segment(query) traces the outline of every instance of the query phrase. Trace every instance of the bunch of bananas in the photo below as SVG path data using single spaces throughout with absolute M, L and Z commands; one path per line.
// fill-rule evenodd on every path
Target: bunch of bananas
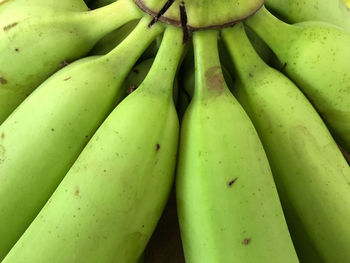
M 6 263 L 77 263 L 138 262 L 160 218 L 175 180 L 178 215 L 186 261 L 192 263 L 242 263 L 341 263 L 350 262 L 350 167 L 346 160 L 350 147 L 350 11 L 343 0 L 183 0 L 94 0 L 0 0 L 0 261 Z

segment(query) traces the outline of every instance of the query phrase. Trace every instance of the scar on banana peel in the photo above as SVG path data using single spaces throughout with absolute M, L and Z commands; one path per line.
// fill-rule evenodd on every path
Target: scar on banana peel
M 215 66 L 213 67 L 208 69 L 205 73 L 206 83 L 210 90 L 214 90 L 218 92 L 219 92 L 220 95 L 223 91 L 223 86 L 224 82 L 225 82 L 221 72 L 221 67 L 219 66 Z
M 3 28 L 4 31 L 7 31 L 14 27 L 18 25 L 18 22 L 14 22 L 14 23 L 8 25 Z
M 5 78 L 1 77 L 0 78 L 0 84 L 4 84 L 3 85 L 7 84 L 7 80 Z

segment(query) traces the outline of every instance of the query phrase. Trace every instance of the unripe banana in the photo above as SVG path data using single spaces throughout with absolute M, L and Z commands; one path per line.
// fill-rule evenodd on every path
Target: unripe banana
M 20 12 L 25 11 L 18 7 L 23 7 L 33 5 L 49 7 L 55 8 L 56 10 L 61 9 L 69 10 L 74 11 L 87 11 L 88 9 L 84 0 L 59 0 L 61 1 L 53 0 L 10 0 L 12 1 L 6 0 L 0 0 L 0 17 L 2 14 L 3 10 L 7 9 L 10 6 L 17 6 L 19 13 Z M 18 12 L 14 12 L 13 15 L 14 15 Z
M 267 153 L 285 212 L 289 228 L 301 262 L 311 263 L 315 262 L 339 263 L 350 262 L 350 252 L 348 248 L 350 241 L 350 230 L 348 224 L 350 220 L 350 169 L 324 123 L 312 106 L 299 89 L 289 79 L 279 72 L 269 67 L 262 61 L 253 48 L 244 32 L 243 25 L 239 24 L 232 29 L 223 29 L 223 37 L 230 51 L 231 57 L 235 67 L 236 84 L 235 93 L 254 123 Z
M 345 0 L 346 5 L 350 8 L 350 0 Z
M 196 81 L 194 96 L 182 122 L 180 149 L 176 187 L 177 187 L 177 201 L 181 233 L 186 260 L 186 262 L 197 263 L 247 263 L 298 262 L 283 214 L 282 210 L 265 153 L 254 128 L 248 117 L 230 92 L 225 83 L 221 70 L 217 47 L 217 31 L 196 31 L 193 36 L 195 53 Z
M 143 251 L 153 231 L 165 205 L 172 185 L 177 153 L 179 124 L 173 100 L 173 84 L 177 68 L 183 52 L 182 37 L 182 29 L 168 26 L 159 52 L 149 73 L 139 88 L 119 104 L 98 130 L 48 202 L 24 234 L 4 259 L 3 263 L 22 263 L 27 262 L 44 263 L 51 262 L 56 263 L 137 262 Z
M 267 45 L 253 30 L 248 27 L 247 26 L 246 31 L 247 35 L 250 41 L 255 49 L 259 55 L 267 64 L 272 65 L 277 60 L 271 49 Z
M 100 7 L 108 5 L 118 0 L 95 0 L 93 1 L 89 1 L 92 2 L 88 5 L 93 9 L 100 8 Z
M 112 50 L 122 42 L 132 31 L 136 26 L 138 22 L 138 20 L 133 20 L 108 34 L 99 41 L 93 48 L 89 53 L 91 55 L 104 55 L 111 51 Z
M 0 127 L 0 260 L 2 259 L 29 225 L 49 198 L 93 134 L 119 101 L 126 95 L 127 84 L 124 89 L 120 89 L 127 74 L 146 48 L 164 28 L 156 24 L 152 29 L 147 29 L 150 19 L 143 19 L 133 33 L 114 50 L 105 56 L 86 58 L 73 63 L 54 75 L 45 82 L 30 96 L 15 111 Z
M 267 7 L 271 9 L 281 17 L 292 23 L 296 23 L 306 21 L 322 21 L 334 24 L 347 30 L 350 31 L 350 11 L 346 4 L 343 0 L 306 0 L 308 1 L 300 0 L 266 0 L 265 3 Z
M 264 8 L 263 8 L 250 18 L 246 22 L 272 49 L 278 58 L 284 66 L 284 70 L 293 81 L 300 87 L 323 117 L 326 123 L 345 149 L 350 150 L 350 76 L 348 67 L 350 59 L 350 34 L 326 23 L 306 22 L 294 25 L 285 24 L 272 15 Z
M 54 8 L 51 0 L 48 5 L 40 5 L 38 1 L 15 0 L 6 1 L 0 5 L 0 106 L 0 123 L 2 123 L 15 108 L 38 86 L 53 73 L 68 62 L 75 60 L 88 52 L 100 38 L 129 21 L 140 17 L 141 13 L 132 0 L 120 0 L 108 6 L 90 12 L 80 12 L 64 9 Z M 31 46 L 27 43 L 36 43 Z
M 148 59 L 144 61 L 143 61 L 135 66 L 125 80 L 123 86 L 124 84 L 124 90 L 126 90 L 127 95 L 128 95 L 135 91 L 143 81 L 147 75 L 154 61 L 154 58 L 150 59 Z

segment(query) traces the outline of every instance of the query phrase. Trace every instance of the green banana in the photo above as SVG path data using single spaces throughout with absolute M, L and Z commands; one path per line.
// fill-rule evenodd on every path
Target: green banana
M 277 59 L 270 48 L 255 32 L 248 27 L 246 27 L 246 32 L 249 39 L 255 49 L 259 55 L 266 63 L 270 65 L 274 64 Z
M 53 73 L 68 62 L 76 59 L 87 53 L 101 37 L 129 21 L 138 18 L 143 14 L 131 0 L 120 0 L 108 6 L 90 12 L 73 11 L 62 8 L 54 8 L 51 0 L 47 5 L 39 3 L 42 1 L 13 0 L 4 2 L 0 5 L 0 78 L 0 123 L 2 123 L 15 108 L 38 86 Z M 36 43 L 29 46 L 28 43 Z
M 63 9 L 73 11 L 87 11 L 88 9 L 85 2 L 82 0 L 59 0 L 61 1 L 53 0 L 10 0 L 12 1 L 6 0 L 1 0 L 0 3 L 0 16 L 2 16 L 2 13 L 5 9 L 15 7 L 16 9 L 19 8 L 17 12 L 12 11 L 14 16 L 15 15 L 19 12 L 24 12 L 29 11 L 18 7 L 22 7 L 28 6 L 37 5 L 48 7 L 51 7 L 57 9 Z M 31 12 L 26 13 L 30 15 Z
M 173 100 L 172 88 L 177 68 L 183 52 L 182 37 L 182 30 L 174 27 L 168 27 L 157 56 L 148 75 L 139 88 L 119 104 L 98 130 L 40 213 L 6 257 L 2 263 L 11 263 L 31 262 L 40 263 L 55 262 L 60 263 L 137 262 L 143 251 L 162 213 L 172 186 L 177 152 L 179 124 Z
M 246 22 L 272 49 L 278 58 L 284 66 L 284 70 L 296 84 L 300 87 L 323 117 L 326 123 L 345 149 L 350 150 L 350 76 L 348 68 L 350 57 L 350 52 L 348 52 L 350 45 L 350 34 L 346 32 L 324 23 L 308 22 L 292 25 L 287 24 L 279 20 L 268 12 L 265 7 L 263 8 L 250 18 Z
M 177 106 L 177 110 L 179 118 L 180 123 L 181 123 L 184 115 L 187 108 L 190 103 L 190 99 L 189 95 L 185 92 L 183 88 L 180 85 L 179 89 L 178 102 Z
M 120 88 L 127 74 L 146 48 L 164 28 L 155 25 L 152 29 L 147 30 L 150 18 L 142 20 L 133 33 L 114 50 L 105 56 L 86 58 L 75 62 L 55 74 L 34 91 L 0 127 L 0 174 L 5 176 L 0 176 L 0 261 L 26 229 L 49 198 L 95 131 L 120 100 L 126 95 L 127 82 L 124 89 Z
M 118 0 L 95 0 L 91 2 L 89 6 L 93 9 L 100 8 L 100 7 L 108 5 Z
M 266 0 L 265 5 L 272 10 L 281 17 L 292 23 L 296 23 L 306 21 L 322 21 L 330 23 L 338 26 L 350 31 L 350 11 L 346 4 L 344 0 L 310 0 L 306 1 L 302 0 Z
M 135 91 L 143 81 L 147 75 L 154 61 L 154 58 L 150 59 L 148 59 L 144 61 L 143 61 L 135 66 L 125 80 L 123 85 L 125 86 L 124 90 L 126 90 L 127 95 L 128 95 Z
M 346 5 L 350 8 L 350 0 L 345 0 Z
M 194 61 L 192 57 L 186 57 L 186 58 L 183 64 L 182 71 L 182 79 L 181 83 L 184 94 L 185 93 L 190 101 L 194 94 L 195 80 L 195 76 Z M 234 86 L 234 82 L 229 72 L 226 68 L 225 66 L 221 65 L 221 68 L 225 82 L 229 89 L 231 90 Z
M 298 262 L 283 214 L 266 156 L 257 134 L 247 115 L 230 92 L 226 85 L 222 74 L 217 47 L 217 40 L 218 32 L 209 30 L 195 32 L 193 36 L 195 54 L 196 82 L 194 96 L 182 122 L 180 148 L 176 183 L 177 191 L 177 201 L 181 233 L 186 261 L 191 263 L 240 262 L 251 263 Z
M 99 41 L 93 48 L 89 53 L 91 55 L 102 55 L 106 54 L 112 50 L 122 42 L 132 31 L 138 23 L 138 20 L 134 20 L 115 30 L 108 34 Z
M 244 31 L 243 24 L 238 24 L 234 28 L 223 30 L 223 37 L 231 55 L 232 61 L 235 66 L 235 75 L 236 79 L 235 94 L 253 121 L 262 141 L 269 159 L 285 212 L 288 224 L 301 262 L 326 262 L 333 263 L 350 262 L 350 252 L 348 248 L 350 241 L 350 230 L 348 226 L 350 219 L 350 169 L 324 123 L 312 106 L 299 89 L 289 79 L 279 72 L 267 66 L 254 50 Z

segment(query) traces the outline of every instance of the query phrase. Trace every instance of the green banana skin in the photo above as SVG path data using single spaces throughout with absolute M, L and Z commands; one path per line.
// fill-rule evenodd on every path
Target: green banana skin
M 289 79 L 279 72 L 269 67 L 263 62 L 250 44 L 241 24 L 231 29 L 223 30 L 223 37 L 230 51 L 232 61 L 235 66 L 235 75 L 236 79 L 235 94 L 253 121 L 262 141 L 269 159 L 285 212 L 289 228 L 301 262 L 316 262 L 337 263 L 350 261 L 350 254 L 348 247 L 350 240 L 350 233 L 348 225 L 350 218 L 350 169 L 331 135 L 320 117 L 300 90 Z
M 67 61 L 73 61 L 87 53 L 101 37 L 124 24 L 142 15 L 132 0 L 121 0 L 111 5 L 97 10 L 86 12 L 80 12 L 63 9 L 58 9 L 51 6 L 41 5 L 35 2 L 23 6 L 23 1 L 15 0 L 3 3 L 0 7 L 0 51 L 0 124 L 4 121 L 13 110 L 40 84 L 63 65 Z M 121 15 L 115 16 L 116 10 Z M 28 45 L 28 43 L 35 43 L 35 45 Z
M 217 47 L 217 41 L 218 31 L 197 31 L 193 36 L 196 64 L 196 83 L 194 96 L 182 122 L 180 146 L 176 185 L 177 191 L 177 201 L 181 234 L 185 254 L 186 262 L 196 263 L 235 262 L 255 263 L 274 262 L 298 262 L 283 214 L 266 156 L 257 134 L 247 115 L 230 92 L 226 85 L 222 75 Z
M 91 4 L 88 6 L 91 6 L 92 9 L 99 8 L 103 6 L 109 5 L 110 4 L 118 0 L 95 0 L 91 2 L 90 0 Z
M 246 32 L 248 37 L 254 48 L 262 59 L 269 65 L 273 65 L 277 59 L 268 45 L 252 30 L 248 27 L 246 27 Z
M 69 10 L 74 11 L 86 11 L 89 9 L 88 8 L 83 0 L 59 0 L 61 1 L 53 0 L 4 0 L 0 1 L 0 17 L 1 15 L 3 10 L 14 7 L 17 8 L 20 6 L 26 6 L 37 5 L 55 8 L 56 10 L 61 9 Z M 16 15 L 17 12 L 14 12 L 13 15 Z M 20 10 L 23 11 L 27 11 L 29 10 Z
M 324 119 L 326 123 L 344 148 L 349 151 L 350 147 L 350 74 L 348 68 L 350 57 L 348 50 L 350 45 L 350 34 L 344 31 L 338 29 L 334 26 L 326 26 L 326 23 L 311 23 L 307 22 L 294 25 L 286 24 L 274 17 L 264 7 L 251 18 L 245 21 L 271 48 L 284 66 L 284 70 L 288 75 L 304 92 Z
M 173 100 L 172 86 L 183 49 L 182 42 L 182 29 L 170 27 L 166 30 L 164 40 L 150 72 L 139 88 L 119 104 L 98 130 L 48 202 L 31 225 L 5 258 L 3 263 L 16 262 L 56 263 L 135 262 L 139 259 L 160 217 L 170 192 L 174 176 L 178 142 L 179 125 Z
M 294 23 L 302 22 L 307 21 L 322 21 L 330 23 L 338 26 L 350 31 L 350 11 L 346 4 L 344 0 L 310 0 L 306 1 L 302 0 L 266 0 L 265 3 L 266 6 L 281 17 L 289 22 Z
M 135 66 L 125 80 L 123 85 L 125 86 L 124 90 L 126 90 L 128 95 L 129 94 L 130 94 L 136 90 L 146 77 L 154 61 L 154 57 L 143 61 Z
M 121 87 L 126 76 L 146 48 L 163 29 L 159 26 L 146 30 L 150 19 L 145 19 L 123 43 L 106 56 L 86 58 L 73 63 L 54 75 L 33 92 L 0 127 L 0 175 L 0 206 L 0 259 L 2 259 L 29 225 L 47 201 L 96 130 L 116 105 L 126 94 L 127 84 Z
M 133 20 L 135 21 L 130 21 L 130 22 L 115 30 L 108 34 L 99 41 L 90 52 L 91 55 L 102 55 L 106 54 L 112 50 L 122 42 L 132 31 L 136 26 L 138 24 L 138 20 Z
M 181 83 L 183 91 L 187 96 L 190 101 L 193 96 L 194 96 L 195 78 L 195 73 L 194 62 L 192 57 L 187 57 L 184 62 L 183 64 L 182 71 L 182 79 Z M 221 68 L 225 82 L 229 89 L 231 90 L 234 86 L 234 82 L 229 72 L 226 68 L 225 66 L 221 65 Z

